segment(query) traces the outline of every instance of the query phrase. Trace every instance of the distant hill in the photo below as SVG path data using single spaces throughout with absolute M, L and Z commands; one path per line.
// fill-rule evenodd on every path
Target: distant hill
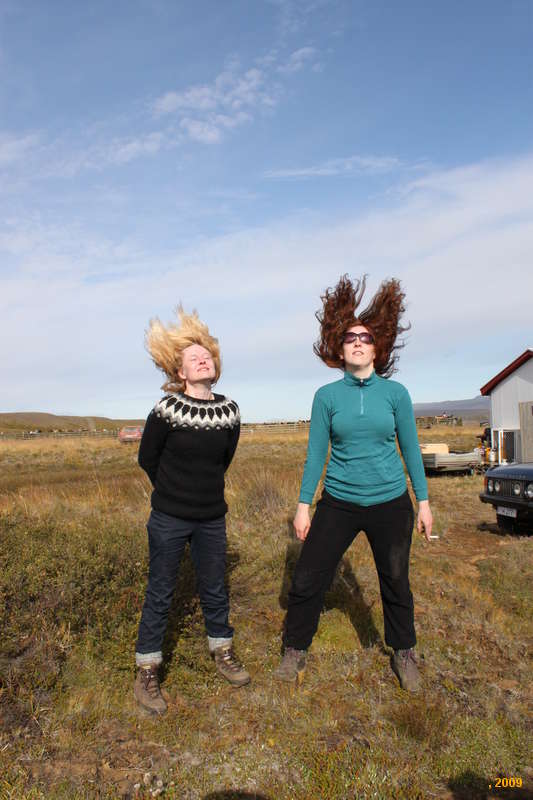
M 40 412 L 14 412 L 12 413 L 0 413 L 0 432 L 11 432 L 37 430 L 45 432 L 56 431 L 105 430 L 112 430 L 129 424 L 134 425 L 144 425 L 145 420 L 119 420 L 101 417 L 62 416 Z
M 105 417 L 88 417 L 50 414 L 41 412 L 15 412 L 11 413 L 0 413 L 0 431 L 5 433 L 23 431 L 38 430 L 44 432 L 58 431 L 103 430 L 114 430 L 126 425 L 144 425 L 145 419 L 113 419 Z M 490 407 L 490 399 L 480 396 L 472 399 L 426 403 L 414 403 L 415 416 L 433 416 L 446 413 L 454 416 L 461 417 L 465 420 L 480 421 L 484 419 L 488 419 Z
M 463 418 L 465 420 L 474 420 L 479 421 L 489 418 L 490 408 L 490 398 L 481 395 L 474 398 L 462 400 L 454 400 L 425 403 L 414 403 L 415 416 L 434 416 L 442 414 L 447 414 Z

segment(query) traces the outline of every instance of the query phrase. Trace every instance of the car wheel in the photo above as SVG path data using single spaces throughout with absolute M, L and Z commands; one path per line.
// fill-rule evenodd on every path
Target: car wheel
M 527 519 L 520 521 L 515 529 L 515 531 L 523 535 L 529 536 L 533 535 L 533 519 Z
M 497 514 L 497 524 L 499 529 L 503 532 L 510 533 L 514 532 L 515 528 L 515 523 L 514 519 L 501 515 Z

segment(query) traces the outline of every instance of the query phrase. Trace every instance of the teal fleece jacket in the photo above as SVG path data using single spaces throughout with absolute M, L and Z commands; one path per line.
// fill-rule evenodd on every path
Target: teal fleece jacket
M 343 379 L 323 386 L 316 392 L 313 403 L 307 454 L 301 487 L 300 502 L 311 504 L 327 456 L 328 445 L 331 441 L 331 452 L 324 484 L 327 491 L 334 497 L 363 506 L 369 506 L 395 499 L 403 494 L 407 487 L 405 473 L 396 445 L 396 436 L 418 501 L 428 499 L 427 486 L 411 400 L 408 392 L 402 384 L 382 377 L 373 372 L 369 378 L 360 379 L 345 371 Z

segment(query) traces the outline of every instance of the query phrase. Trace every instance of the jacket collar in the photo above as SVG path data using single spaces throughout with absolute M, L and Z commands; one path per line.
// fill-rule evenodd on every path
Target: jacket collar
M 345 370 L 343 378 L 344 383 L 349 386 L 356 386 L 360 387 L 365 386 L 371 386 L 377 382 L 377 376 L 374 370 L 369 377 L 362 379 L 358 378 L 351 373 Z

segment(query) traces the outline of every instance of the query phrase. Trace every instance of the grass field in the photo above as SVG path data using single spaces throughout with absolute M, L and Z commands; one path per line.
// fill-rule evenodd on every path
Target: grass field
M 189 557 L 183 563 L 165 646 L 164 687 L 171 707 L 167 716 L 157 721 L 139 716 L 133 702 L 134 646 L 147 574 L 146 520 L 149 512 L 150 483 L 136 465 L 137 448 L 105 440 L 3 442 L 0 453 L 0 800 L 154 797 L 207 800 L 256 797 L 265 800 L 335 800 L 339 798 L 464 798 L 533 796 L 532 743 L 533 670 L 531 666 L 533 538 L 503 535 L 495 528 L 493 510 L 479 502 L 482 476 L 430 478 L 430 493 L 439 539 L 430 545 L 415 534 L 411 570 L 424 692 L 414 698 L 401 692 L 389 667 L 376 574 L 364 534 L 359 535 L 342 563 L 327 598 L 303 686 L 298 691 L 274 684 L 271 670 L 277 665 L 289 583 L 299 546 L 290 531 L 305 451 L 305 434 L 267 433 L 243 438 L 227 478 L 229 559 L 228 578 L 237 651 L 253 675 L 252 685 L 236 691 L 218 678 L 210 661 Z M 424 441 L 447 440 L 453 449 L 470 449 L 480 428 L 421 431 Z M 521 789 L 496 788 L 497 778 L 522 780 Z

